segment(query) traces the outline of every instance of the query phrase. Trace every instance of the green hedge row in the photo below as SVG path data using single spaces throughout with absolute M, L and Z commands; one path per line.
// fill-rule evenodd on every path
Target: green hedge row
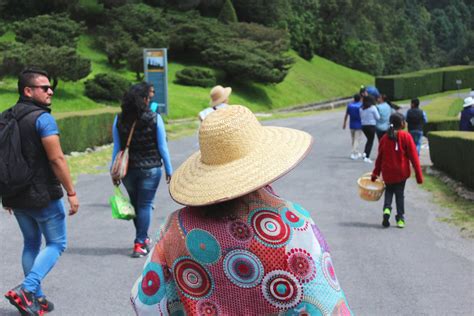
M 390 99 L 395 100 L 409 99 L 417 97 L 436 93 L 448 90 L 453 90 L 457 89 L 456 80 L 462 80 L 461 89 L 474 87 L 474 66 L 453 66 L 441 68 L 425 70 L 397 75 L 376 77 L 376 86 L 380 92 L 387 95 Z
M 474 133 L 470 132 L 450 131 L 442 131 L 438 132 L 431 132 L 428 134 L 430 155 L 432 162 L 436 168 L 445 172 L 451 177 L 462 182 L 467 186 L 474 189 Z
M 61 135 L 61 143 L 64 153 L 67 154 L 73 151 L 83 151 L 88 148 L 106 144 L 113 142 L 111 133 L 113 122 L 116 113 L 99 113 L 101 114 L 85 115 L 79 115 L 56 119 Z
M 442 119 L 430 120 L 428 117 L 428 123 L 424 125 L 424 136 L 428 135 L 428 133 L 438 131 L 459 131 L 459 119 L 455 117 L 447 117 Z

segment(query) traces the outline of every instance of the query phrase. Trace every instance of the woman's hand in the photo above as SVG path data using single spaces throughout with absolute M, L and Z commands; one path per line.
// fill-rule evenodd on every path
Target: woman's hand
M 121 180 L 120 179 L 116 179 L 112 178 L 112 181 L 115 186 L 119 186 L 121 184 Z
M 171 175 L 166 175 L 166 183 L 169 184 L 171 180 Z
M 11 216 L 13 212 L 12 213 L 12 208 L 7 207 L 3 207 L 5 211 L 7 211 Z

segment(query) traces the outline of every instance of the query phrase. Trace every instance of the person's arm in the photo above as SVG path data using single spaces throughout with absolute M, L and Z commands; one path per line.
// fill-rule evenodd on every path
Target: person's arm
M 383 149 L 385 145 L 386 139 L 384 138 L 382 138 L 379 145 L 378 149 L 378 153 L 374 169 L 372 173 L 371 180 L 374 182 L 379 175 L 380 177 L 382 161 L 383 157 Z
M 41 138 L 42 143 L 48 159 L 50 163 L 52 169 L 54 173 L 66 191 L 68 197 L 68 201 L 70 205 L 69 215 L 73 215 L 78 212 L 79 204 L 70 173 L 67 163 L 60 144 L 59 135 L 52 135 L 45 137 Z
M 380 120 L 380 115 L 378 110 L 377 107 L 374 106 L 373 112 L 374 114 L 374 116 L 377 122 L 378 121 Z
M 423 177 L 420 163 L 418 154 L 415 143 L 414 142 L 412 136 L 411 138 L 409 134 L 405 136 L 405 140 L 407 144 L 407 151 L 408 157 L 414 169 L 417 183 L 422 185 L 423 181 Z
M 428 121 L 427 115 L 425 111 L 423 111 L 423 119 L 425 124 L 429 122 Z
M 148 256 L 143 269 L 135 283 L 131 291 L 130 300 L 137 316 L 154 314 L 153 311 L 159 311 L 160 302 L 165 302 L 174 297 L 178 297 L 177 286 L 173 278 L 169 277 L 172 273 L 170 267 L 166 260 L 167 249 L 166 246 L 176 242 L 173 240 L 177 236 L 172 236 L 169 230 L 165 232 L 166 227 L 170 225 L 176 225 L 177 221 L 174 217 L 174 213 L 169 216 L 160 230 L 159 236 L 157 244 L 153 247 Z M 150 294 L 143 290 L 142 286 L 146 286 L 157 287 L 157 291 Z M 147 278 L 148 283 L 143 284 L 143 278 Z M 146 275 L 150 270 L 153 274 Z M 181 303 L 177 300 L 178 308 Z
M 112 127 L 113 142 L 112 161 L 111 166 L 112 166 L 116 156 L 120 150 L 120 138 L 118 130 L 117 125 L 118 116 L 116 116 Z
M 166 135 L 166 131 L 164 125 L 164 123 L 160 115 L 157 115 L 157 138 L 158 150 L 163 160 L 164 165 L 166 174 L 166 180 L 168 184 L 170 182 L 173 171 L 167 143 Z
M 348 116 L 349 116 L 347 112 L 348 111 L 346 111 L 343 123 L 343 129 L 347 128 L 346 127 L 347 121 Z

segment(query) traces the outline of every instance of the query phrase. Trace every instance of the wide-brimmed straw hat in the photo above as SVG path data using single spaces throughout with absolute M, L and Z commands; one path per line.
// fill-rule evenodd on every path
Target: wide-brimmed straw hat
M 210 92 L 210 98 L 211 98 L 210 102 L 210 106 L 215 106 L 224 102 L 230 95 L 232 91 L 232 87 L 227 87 L 225 88 L 220 85 L 216 85 L 218 86 L 213 87 Z
M 312 142 L 312 138 L 308 133 L 290 128 L 262 126 L 254 115 L 248 108 L 238 105 L 233 105 L 215 110 L 203 122 L 199 130 L 199 137 L 200 151 L 193 154 L 173 173 L 170 185 L 170 193 L 173 199 L 178 203 L 190 206 L 202 206 L 230 200 L 254 191 L 274 181 L 295 167 L 309 152 Z
M 464 99 L 464 102 L 463 107 L 468 107 L 474 105 L 474 98 L 472 97 L 468 97 Z

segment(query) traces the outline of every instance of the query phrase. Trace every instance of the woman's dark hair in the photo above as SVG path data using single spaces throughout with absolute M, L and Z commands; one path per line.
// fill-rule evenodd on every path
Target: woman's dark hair
M 393 140 L 396 140 L 396 136 L 395 131 L 401 129 L 405 121 L 405 120 L 404 116 L 400 113 L 395 113 L 390 116 L 389 123 L 390 121 L 390 126 L 387 132 L 388 137 Z
M 237 207 L 239 202 L 238 199 L 234 199 L 226 201 L 196 208 L 203 216 L 207 218 L 211 218 L 217 220 L 233 220 L 238 218 L 238 211 Z
M 396 111 L 400 109 L 400 106 L 397 105 L 391 101 L 387 95 L 383 94 L 381 96 L 384 102 L 386 102 L 392 109 L 396 110 Z
M 360 94 L 355 94 L 353 97 L 353 98 L 355 102 L 359 102 L 361 98 Z
M 363 98 L 363 102 L 362 107 L 364 111 L 366 109 L 373 105 L 375 105 L 375 100 L 373 96 L 369 95 Z
M 130 123 L 135 120 L 141 117 L 143 113 L 149 109 L 145 101 L 145 99 L 149 97 L 149 92 L 148 84 L 144 82 L 132 85 L 129 89 L 124 95 L 122 99 L 121 107 L 122 111 L 121 119 L 123 123 Z

